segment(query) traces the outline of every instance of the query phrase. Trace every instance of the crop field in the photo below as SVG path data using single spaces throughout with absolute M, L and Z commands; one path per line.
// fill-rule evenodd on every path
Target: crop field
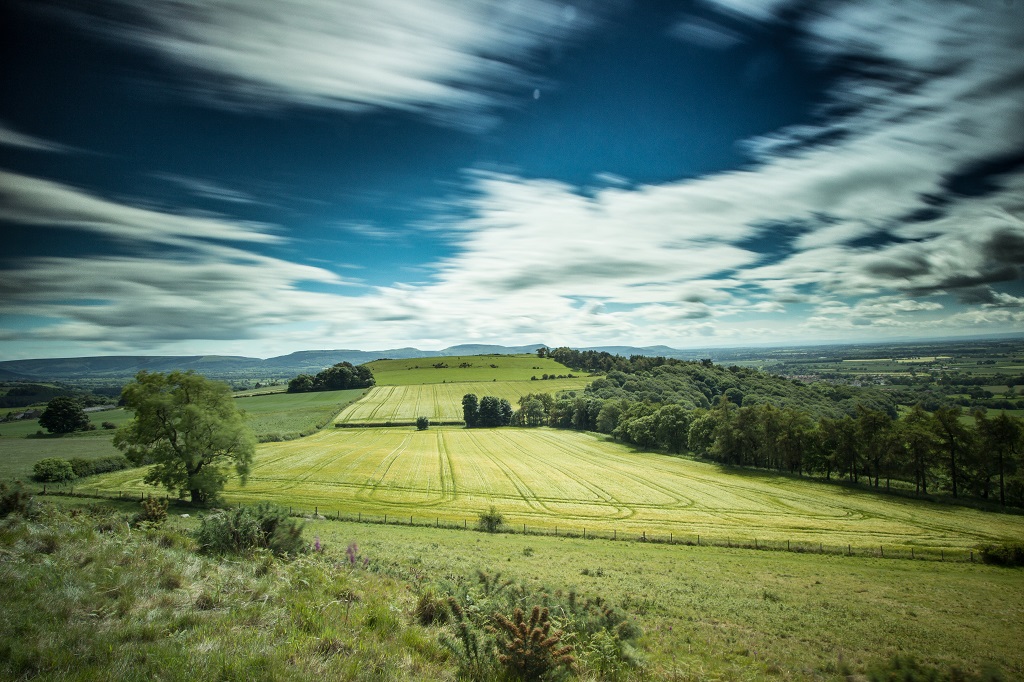
M 633 450 L 591 434 L 543 429 L 470 430 L 445 427 L 419 431 L 410 428 L 326 430 L 300 441 L 260 445 L 246 488 L 231 484 L 225 494 L 230 501 L 267 500 L 328 514 L 345 513 L 418 518 L 419 522 L 472 520 L 493 503 L 513 526 L 577 533 L 672 535 L 677 539 L 693 539 L 697 534 L 712 541 L 787 541 L 870 548 L 965 549 L 988 541 L 1024 541 L 1024 516 L 991 513 L 876 494 L 761 472 L 726 470 L 712 464 Z M 81 485 L 105 493 L 153 490 L 141 482 L 142 470 L 106 474 Z
M 412 423 L 420 416 L 427 416 L 432 422 L 445 421 L 461 421 L 463 417 L 462 398 L 466 393 L 473 393 L 480 397 L 487 395 L 506 399 L 515 407 L 521 396 L 532 393 L 555 393 L 572 390 L 583 390 L 593 379 L 581 376 L 580 378 L 536 381 L 491 381 L 410 385 L 391 385 L 374 387 L 364 398 L 350 405 L 338 416 L 337 423 L 344 424 L 375 423 Z
M 367 364 L 373 373 L 377 386 L 488 381 L 529 381 L 535 375 L 539 381 L 544 374 L 565 376 L 570 373 L 570 369 L 548 358 L 541 359 L 534 355 L 476 355 L 375 361 Z
M 257 438 L 264 440 L 290 438 L 313 432 L 331 422 L 333 417 L 347 405 L 357 400 L 365 393 L 365 389 L 300 393 L 278 393 L 235 398 L 237 407 L 244 411 L 248 422 Z

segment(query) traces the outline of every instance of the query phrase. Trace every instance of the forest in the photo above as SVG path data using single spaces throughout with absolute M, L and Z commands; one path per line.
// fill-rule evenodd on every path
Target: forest
M 1024 444 L 1024 426 L 1018 417 L 979 409 L 968 412 L 958 405 L 901 405 L 896 395 L 878 388 L 818 382 L 809 384 L 749 368 L 719 366 L 708 360 L 692 361 L 634 356 L 627 358 L 600 352 L 556 348 L 545 353 L 574 370 L 605 373 L 580 392 L 524 395 L 511 423 L 600 432 L 645 449 L 664 449 L 675 454 L 687 451 L 726 465 L 774 470 L 802 476 L 809 475 L 925 494 L 940 493 L 992 501 L 1004 506 L 1024 506 L 1024 481 L 1019 474 Z

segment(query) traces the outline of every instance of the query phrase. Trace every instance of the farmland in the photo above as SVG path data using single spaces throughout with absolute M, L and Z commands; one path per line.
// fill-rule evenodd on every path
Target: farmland
M 762 472 L 724 469 L 713 464 L 635 451 L 592 434 L 536 429 L 472 430 L 442 427 L 419 432 L 410 428 L 325 430 L 302 440 L 259 446 L 247 487 L 229 486 L 225 496 L 233 502 L 267 500 L 310 510 L 415 517 L 423 523 L 437 519 L 459 522 L 497 504 L 512 524 L 552 530 L 662 535 L 691 539 L 699 535 L 712 540 L 813 542 L 836 547 L 878 548 L 965 549 L 986 542 L 1024 539 L 1024 518 L 892 497 Z M 117 472 L 87 482 L 90 489 L 106 493 L 153 490 L 142 483 L 140 470 Z
M 457 383 L 436 383 L 416 385 L 392 385 L 378 386 L 370 390 L 366 397 L 352 404 L 339 415 L 336 422 L 340 424 L 383 423 L 412 423 L 420 416 L 426 416 L 433 422 L 461 421 L 463 417 L 461 398 L 469 392 L 481 396 L 487 395 L 508 400 L 514 406 L 521 396 L 531 393 L 555 393 L 572 390 L 582 390 L 593 379 L 582 377 L 539 381 L 488 381 Z
M 378 386 L 391 386 L 457 382 L 528 381 L 535 377 L 539 380 L 544 375 L 567 375 L 571 370 L 549 358 L 539 358 L 535 355 L 478 355 L 392 360 L 380 360 L 368 363 Z

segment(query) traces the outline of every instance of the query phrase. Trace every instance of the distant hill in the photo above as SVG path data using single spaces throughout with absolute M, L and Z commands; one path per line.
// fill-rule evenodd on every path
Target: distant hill
M 354 349 L 306 350 L 266 359 L 237 356 L 108 356 L 0 361 L 0 380 L 12 381 L 25 380 L 122 380 L 130 378 L 142 370 L 163 372 L 192 369 L 207 376 L 223 379 L 253 378 L 258 379 L 274 379 L 289 378 L 301 373 L 315 373 L 334 364 L 345 361 L 358 365 L 384 358 L 401 359 L 494 354 L 502 355 L 533 353 L 545 343 L 516 346 L 462 344 L 434 351 L 409 347 L 367 351 Z M 623 355 L 656 355 L 681 358 L 694 358 L 694 351 L 682 351 L 664 346 L 644 347 L 604 346 L 584 349 Z

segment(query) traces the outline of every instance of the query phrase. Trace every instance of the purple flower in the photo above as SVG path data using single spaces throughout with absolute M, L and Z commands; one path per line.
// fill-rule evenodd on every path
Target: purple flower
M 320 540 L 319 536 L 315 536 L 314 549 L 318 553 L 322 551 Z

